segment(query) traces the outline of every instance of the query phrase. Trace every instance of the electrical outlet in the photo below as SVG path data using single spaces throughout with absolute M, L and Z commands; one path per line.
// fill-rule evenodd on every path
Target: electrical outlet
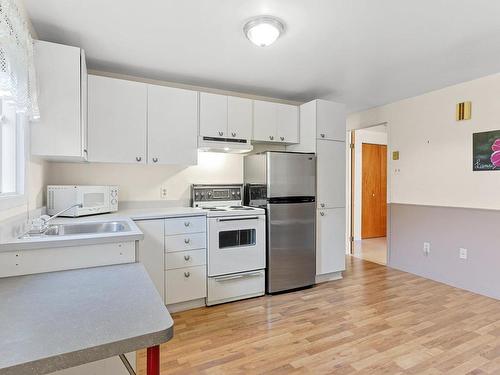
M 459 258 L 462 259 L 467 259 L 467 249 L 465 248 L 460 248 L 459 251 Z
M 160 198 L 164 200 L 168 199 L 167 198 L 167 190 L 165 186 L 162 186 L 160 190 Z
M 423 251 L 425 256 L 428 256 L 430 253 L 430 243 L 428 242 L 424 242 L 423 247 Z

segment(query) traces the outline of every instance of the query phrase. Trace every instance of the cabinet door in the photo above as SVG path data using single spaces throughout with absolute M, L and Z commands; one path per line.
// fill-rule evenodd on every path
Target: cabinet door
M 34 41 L 34 58 L 37 71 L 39 94 L 40 120 L 32 124 L 31 131 L 31 150 L 32 154 L 62 159 L 67 158 L 84 158 L 82 146 L 84 140 L 82 136 L 86 130 L 81 128 L 86 124 L 82 123 L 82 109 L 86 112 L 86 107 L 82 107 L 84 97 L 82 97 L 82 79 L 86 79 L 85 65 L 81 65 L 82 59 L 80 48 L 40 41 Z
M 234 97 L 228 97 L 228 137 L 239 139 L 251 139 L 252 133 L 252 100 L 244 98 Z
M 317 235 L 316 264 L 316 273 L 318 275 L 341 271 L 345 270 L 346 242 L 346 233 L 345 208 L 330 209 L 318 210 L 317 221 Z
M 161 86 L 148 85 L 148 163 L 153 164 L 164 164 L 197 165 L 197 144 L 198 92 Z
M 346 206 L 346 163 L 345 159 L 346 155 L 346 142 L 323 140 L 317 140 L 317 196 L 318 208 L 333 208 Z
M 158 291 L 162 299 L 164 299 L 164 287 L 165 283 L 164 279 L 165 275 L 164 246 L 164 220 L 145 220 L 141 221 L 136 221 L 136 223 L 139 228 L 144 234 L 144 239 L 139 242 L 138 251 L 138 261 L 143 264 L 150 277 Z
M 147 101 L 147 85 L 142 83 L 98 76 L 89 75 L 88 85 L 89 129 L 88 134 L 89 160 L 95 162 L 126 163 L 146 163 L 146 135 Z
M 299 143 L 299 138 L 298 107 L 296 106 L 284 104 L 276 104 L 277 117 L 277 121 L 276 130 L 277 141 L 285 143 Z
M 345 141 L 346 135 L 346 116 L 345 105 L 338 103 L 322 100 L 317 100 L 316 102 L 317 120 L 317 138 L 334 140 Z
M 253 140 L 260 141 L 276 141 L 277 118 L 276 103 L 255 100 L 253 108 Z
M 228 107 L 227 96 L 208 93 L 200 93 L 200 136 L 215 137 L 228 137 L 227 133 Z

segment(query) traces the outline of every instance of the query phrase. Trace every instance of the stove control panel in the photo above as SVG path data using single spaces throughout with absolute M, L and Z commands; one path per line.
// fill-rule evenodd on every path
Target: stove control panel
M 243 185 L 193 185 L 191 194 L 192 202 L 193 207 L 198 207 L 197 202 L 214 202 L 223 201 L 225 202 L 230 201 L 241 202 L 242 199 Z

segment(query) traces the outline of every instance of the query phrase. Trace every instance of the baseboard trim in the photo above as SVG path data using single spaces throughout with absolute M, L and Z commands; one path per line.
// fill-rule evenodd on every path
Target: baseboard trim
M 325 282 L 338 280 L 343 278 L 342 273 L 341 271 L 337 272 L 329 273 L 326 274 L 316 275 L 316 284 L 323 283 Z
M 205 298 L 201 298 L 199 299 L 183 302 L 172 304 L 166 306 L 168 310 L 170 313 L 174 313 L 188 310 L 201 307 L 206 307 Z

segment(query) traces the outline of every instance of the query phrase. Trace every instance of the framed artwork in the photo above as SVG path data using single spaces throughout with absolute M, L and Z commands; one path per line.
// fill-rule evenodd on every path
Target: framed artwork
M 495 131 L 491 131 L 478 133 L 473 133 L 473 171 L 485 171 L 500 170 L 500 129 Z

